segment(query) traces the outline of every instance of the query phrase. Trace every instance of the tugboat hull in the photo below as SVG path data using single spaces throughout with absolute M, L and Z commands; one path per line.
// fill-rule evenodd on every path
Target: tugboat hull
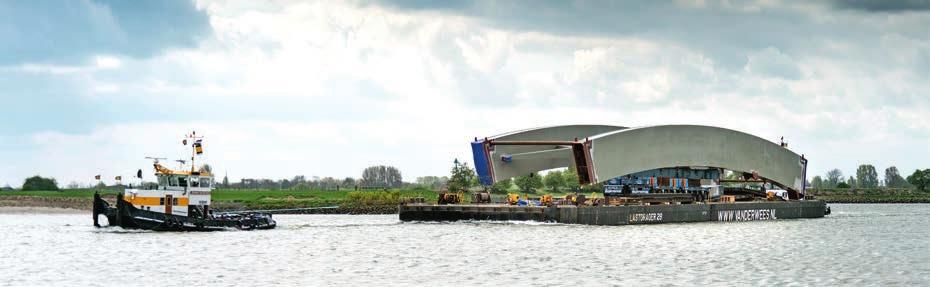
M 175 215 L 139 209 L 123 200 L 123 194 L 119 193 L 116 200 L 116 207 L 112 207 L 96 194 L 94 198 L 94 225 L 99 227 L 98 218 L 100 214 L 105 215 L 110 226 L 117 226 L 128 229 L 139 229 L 159 231 L 210 231 L 274 229 L 277 223 L 272 219 L 272 215 L 267 213 L 248 212 L 227 214 L 202 218 Z

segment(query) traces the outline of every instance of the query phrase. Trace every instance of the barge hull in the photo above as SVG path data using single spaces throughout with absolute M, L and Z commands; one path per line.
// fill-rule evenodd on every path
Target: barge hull
M 773 202 L 751 202 L 663 205 L 597 206 L 574 206 L 568 205 L 548 206 L 474 205 L 430 205 L 416 204 L 399 206 L 399 216 L 401 221 L 449 221 L 472 220 L 511 221 L 532 221 L 574 224 L 597 225 L 618 225 L 718 221 L 724 222 L 739 221 L 767 221 L 771 220 L 824 217 L 827 210 L 826 203 L 818 200 L 803 201 Z

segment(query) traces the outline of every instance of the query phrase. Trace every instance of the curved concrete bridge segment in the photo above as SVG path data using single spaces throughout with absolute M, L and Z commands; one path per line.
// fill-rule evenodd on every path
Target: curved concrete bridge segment
M 563 144 L 581 140 L 593 136 L 626 129 L 626 127 L 603 125 L 563 125 L 528 129 L 506 133 L 487 138 L 482 141 L 476 140 L 472 145 L 475 156 L 475 164 L 481 183 L 489 185 L 497 181 L 527 174 L 532 172 L 575 165 L 573 160 L 571 146 Z M 487 143 L 516 143 L 498 145 L 484 144 Z M 558 142 L 560 143 L 546 144 L 550 142 Z M 518 143 L 533 143 L 524 145 Z
M 549 169 L 576 166 L 582 184 L 601 182 L 620 176 L 653 169 L 675 167 L 710 167 L 742 172 L 754 172 L 764 179 L 791 191 L 804 193 L 806 159 L 783 146 L 747 133 L 717 127 L 693 125 L 667 125 L 630 128 L 600 125 L 567 125 L 523 130 L 475 141 L 472 145 L 476 168 L 481 182 L 486 185 L 508 178 Z

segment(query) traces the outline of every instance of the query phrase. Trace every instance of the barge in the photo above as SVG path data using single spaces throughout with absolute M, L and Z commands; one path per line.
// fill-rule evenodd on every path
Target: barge
M 629 128 L 609 125 L 566 125 L 520 130 L 482 139 L 476 138 L 471 145 L 478 181 L 487 189 L 499 182 L 522 176 L 539 176 L 540 171 L 566 169 L 577 178 L 578 184 L 589 189 L 596 187 L 602 190 L 603 198 L 587 199 L 576 194 L 560 202 L 554 202 L 551 196 L 545 195 L 537 201 L 525 198 L 519 202 L 514 194 L 509 196 L 508 204 L 489 204 L 489 194 L 474 197 L 477 204 L 458 204 L 466 190 L 451 191 L 455 196 L 440 195 L 437 204 L 400 204 L 399 216 L 402 221 L 510 220 L 525 220 L 574 224 L 611 225 L 715 221 L 764 221 L 801 218 L 820 218 L 831 212 L 825 203 L 805 196 L 808 158 L 790 150 L 783 137 L 779 144 L 750 134 L 718 127 L 691 125 L 666 125 Z
M 716 221 L 725 222 L 752 221 L 769 221 L 773 220 L 824 217 L 828 209 L 824 201 L 814 200 L 800 201 L 750 202 L 664 205 L 581 206 L 567 205 L 543 206 L 522 206 L 499 204 L 462 204 L 450 205 L 428 204 L 409 204 L 399 206 L 399 216 L 401 221 L 450 221 L 473 220 L 508 221 L 532 221 L 571 224 L 600 225 L 622 225 Z

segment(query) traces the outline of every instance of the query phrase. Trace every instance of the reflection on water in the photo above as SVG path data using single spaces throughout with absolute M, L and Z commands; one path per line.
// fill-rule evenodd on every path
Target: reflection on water
M 805 219 L 770 222 L 668 224 L 608 227 L 520 222 L 403 223 L 394 215 L 359 216 L 339 215 L 310 215 L 276 216 L 279 228 L 269 231 L 197 233 L 164 233 L 91 227 L 90 214 L 0 214 L 0 285 L 21 286 L 50 285 L 155 285 L 174 286 L 197 285 L 473 285 L 696 285 L 751 285 L 796 283 L 802 285 L 930 285 L 930 205 L 833 205 L 831 216 L 821 219 Z

